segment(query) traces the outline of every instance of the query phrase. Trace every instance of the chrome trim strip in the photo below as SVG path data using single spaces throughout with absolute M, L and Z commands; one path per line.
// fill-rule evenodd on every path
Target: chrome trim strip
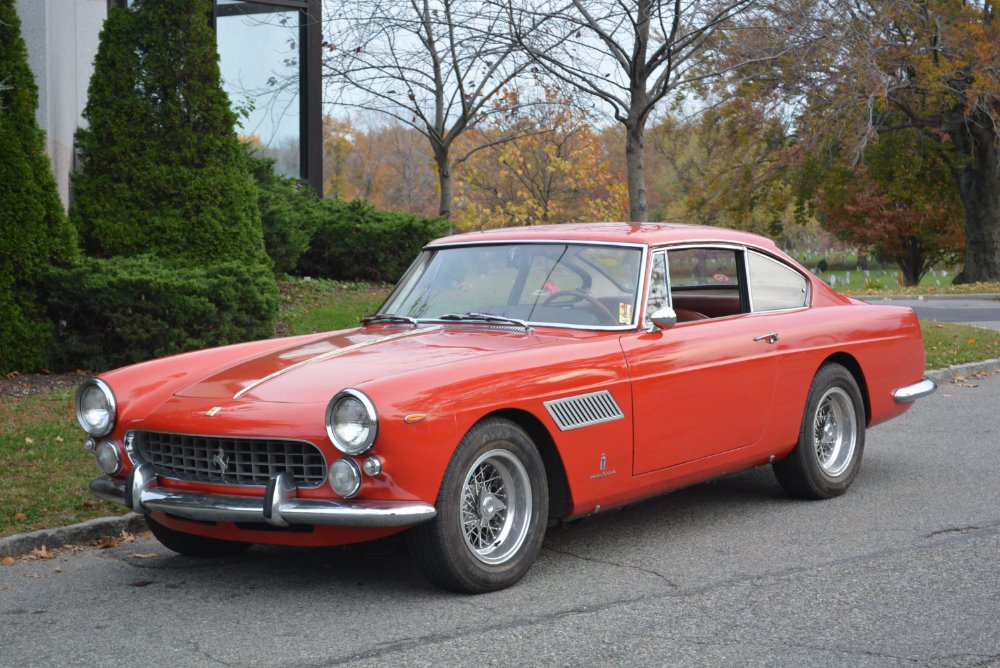
M 376 527 L 386 528 L 411 526 L 433 519 L 437 513 L 433 505 L 417 501 L 396 501 L 358 500 L 342 501 L 294 498 L 279 482 L 275 484 L 276 492 L 271 501 L 271 518 L 264 517 L 264 498 L 216 495 L 179 491 L 153 486 L 144 488 L 132 498 L 139 501 L 132 506 L 135 510 L 163 512 L 183 518 L 201 521 L 242 522 L 265 522 L 277 526 L 292 524 Z M 90 491 L 97 497 L 127 506 L 124 482 L 102 477 L 90 482 Z
M 410 336 L 440 330 L 442 326 L 431 326 L 409 330 L 362 342 L 312 357 L 275 372 L 250 384 L 242 389 L 233 396 L 234 401 L 246 393 L 267 382 L 287 373 L 306 365 L 352 352 L 372 345 Z
M 893 396 L 896 403 L 907 403 L 929 395 L 935 391 L 937 386 L 934 382 L 928 379 L 923 379 L 922 381 L 898 389 L 893 392 Z

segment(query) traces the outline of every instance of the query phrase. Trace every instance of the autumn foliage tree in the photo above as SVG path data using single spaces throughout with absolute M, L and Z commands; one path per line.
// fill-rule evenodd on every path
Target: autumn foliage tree
M 439 194 L 439 214 L 451 219 L 453 199 L 454 170 L 480 145 L 469 146 L 469 132 L 489 118 L 493 99 L 521 74 L 525 60 L 505 36 L 507 30 L 502 9 L 474 0 L 386 0 L 375 3 L 353 1 L 334 4 L 328 12 L 323 75 L 337 84 L 341 95 L 336 102 L 345 107 L 383 114 L 420 133 L 428 143 L 437 171 Z M 455 147 L 461 137 L 467 150 L 456 153 Z
M 875 0 L 863 3 L 846 0 L 788 5 L 799 14 L 798 22 L 813 34 L 808 46 L 791 58 L 771 61 L 740 77 L 753 79 L 755 87 L 747 90 L 759 98 L 775 99 L 796 113 L 797 140 L 804 156 L 837 145 L 855 163 L 862 160 L 871 143 L 897 131 L 917 131 L 946 148 L 951 155 L 947 169 L 957 186 L 962 206 L 966 241 L 963 270 L 955 282 L 1000 281 L 1000 67 L 1000 28 L 993 0 Z
M 494 144 L 474 155 L 465 166 L 460 176 L 456 226 L 465 230 L 497 227 L 595 220 L 621 220 L 627 211 L 627 192 L 623 180 L 613 172 L 602 154 L 600 135 L 594 130 L 587 115 L 573 106 L 571 97 L 560 94 L 557 89 L 548 86 L 544 103 L 523 105 L 516 90 L 506 90 L 496 105 L 501 110 L 495 123 L 480 131 L 484 136 L 479 143 L 489 144 L 492 137 L 516 136 L 514 140 Z
M 964 242 L 962 206 L 957 189 L 948 176 L 950 167 L 939 143 L 912 130 L 886 134 L 867 149 L 864 163 L 853 168 L 841 157 L 821 167 L 815 162 L 804 171 L 814 179 L 816 210 L 826 227 L 841 238 L 894 262 L 899 267 L 905 286 L 917 285 L 925 273 L 938 263 L 954 264 L 960 257 Z
M 653 210 L 663 218 L 685 222 L 742 229 L 779 238 L 794 219 L 794 204 L 790 186 L 782 173 L 782 149 L 788 143 L 785 129 L 779 122 L 763 113 L 755 113 L 735 98 L 731 102 L 706 109 L 697 117 L 685 119 L 669 116 L 660 120 L 649 132 L 650 159 L 653 166 L 650 193 L 663 204 Z

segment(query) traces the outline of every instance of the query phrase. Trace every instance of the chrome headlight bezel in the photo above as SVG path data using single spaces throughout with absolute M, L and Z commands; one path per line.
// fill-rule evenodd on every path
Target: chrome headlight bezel
M 78 421 L 82 428 L 92 437 L 99 438 L 110 434 L 114 429 L 117 419 L 117 403 L 114 393 L 108 384 L 99 378 L 90 378 L 82 383 L 77 391 L 75 399 L 75 408 Z M 99 398 L 103 399 L 104 405 L 103 410 L 107 412 L 107 419 L 92 423 L 85 418 L 84 402 L 86 396 L 93 396 L 93 392 L 99 392 Z
M 359 455 L 365 453 L 373 447 L 378 433 L 378 418 L 376 409 L 370 398 L 361 391 L 352 388 L 340 391 L 329 402 L 326 412 L 326 428 L 328 436 L 337 449 L 349 455 Z M 350 402 L 360 406 L 364 421 L 361 425 L 361 438 L 350 438 L 343 432 L 346 423 L 340 425 L 334 424 L 338 411 L 338 406 L 345 405 L 341 402 Z

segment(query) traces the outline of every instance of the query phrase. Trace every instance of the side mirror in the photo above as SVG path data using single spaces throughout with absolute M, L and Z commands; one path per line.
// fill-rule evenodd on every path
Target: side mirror
M 677 324 L 677 316 L 675 311 L 669 306 L 665 306 L 656 310 L 650 317 L 655 326 L 659 329 L 664 330 L 672 328 Z

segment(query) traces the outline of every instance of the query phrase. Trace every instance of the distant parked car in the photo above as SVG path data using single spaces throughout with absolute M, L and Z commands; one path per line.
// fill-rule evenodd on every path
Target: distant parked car
M 843 494 L 859 472 L 867 427 L 895 417 L 935 387 L 923 378 L 924 355 L 918 322 L 910 309 L 870 305 L 838 295 L 762 237 L 724 229 L 662 224 L 582 224 L 499 230 L 448 237 L 428 244 L 377 313 L 354 329 L 248 343 L 169 357 L 116 370 L 83 382 L 76 398 L 77 415 L 104 476 L 90 483 L 93 493 L 143 513 L 153 534 L 170 550 L 201 557 L 236 553 L 254 543 L 324 546 L 371 540 L 406 530 L 412 555 L 433 582 L 455 591 L 480 592 L 506 587 L 521 579 L 537 556 L 549 518 L 578 518 L 704 480 L 771 462 L 781 486 L 796 497 L 823 498 Z

